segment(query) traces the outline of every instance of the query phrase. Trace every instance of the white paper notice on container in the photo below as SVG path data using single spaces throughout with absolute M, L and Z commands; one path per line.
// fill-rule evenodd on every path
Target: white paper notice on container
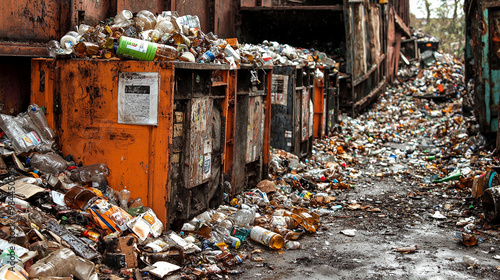
M 159 92 L 160 83 L 159 78 L 159 73 L 155 72 L 120 72 L 119 75 L 118 102 L 118 123 L 125 124 L 148 125 L 158 125 L 158 114 Z

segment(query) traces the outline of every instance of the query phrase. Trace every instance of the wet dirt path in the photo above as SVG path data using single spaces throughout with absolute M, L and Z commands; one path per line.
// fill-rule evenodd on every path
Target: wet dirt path
M 317 152 L 309 161 L 318 160 L 321 148 L 343 144 L 347 157 L 336 154 L 328 159 L 335 158 L 338 163 L 347 162 L 346 168 L 341 170 L 340 180 L 354 187 L 344 190 L 334 188 L 330 194 L 336 197 L 335 204 L 344 208 L 322 216 L 322 225 L 316 234 L 304 236 L 299 240 L 303 249 L 273 252 L 254 242 L 246 243 L 248 252 L 261 247 L 263 262 L 246 261 L 240 268 L 246 270 L 243 274 L 229 277 L 236 279 L 494 279 L 500 279 L 500 261 L 495 258 L 500 252 L 498 228 L 483 221 L 480 200 L 474 200 L 470 193 L 470 183 L 475 171 L 480 172 L 491 161 L 485 151 L 479 151 L 479 163 L 464 155 L 471 142 L 478 139 L 470 136 L 470 126 L 460 113 L 460 100 L 455 98 L 439 103 L 413 98 L 398 87 L 383 95 L 371 109 L 359 118 L 345 121 L 339 133 L 331 138 L 325 139 L 316 145 Z M 456 231 L 463 232 L 466 227 L 480 240 L 476 246 L 467 247 L 456 241 Z M 457 170 L 462 170 L 461 180 L 442 183 L 431 183 L 435 179 L 444 177 Z M 472 256 L 479 260 L 480 266 L 473 267 L 465 263 L 464 256 Z M 403 248 L 416 245 L 415 253 L 396 252 L 396 248 Z M 347 229 L 356 229 L 354 237 L 340 233 Z M 353 210 L 349 207 L 357 204 L 367 208 Z M 457 225 L 457 221 L 470 218 L 469 222 Z M 436 154 L 439 159 L 428 157 Z M 367 129 L 360 133 L 360 127 Z

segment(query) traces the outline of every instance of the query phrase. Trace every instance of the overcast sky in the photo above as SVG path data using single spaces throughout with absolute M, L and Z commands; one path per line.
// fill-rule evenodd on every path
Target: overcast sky
M 409 0 L 410 4 L 410 12 L 416 15 L 417 18 L 426 18 L 426 14 L 425 9 L 424 0 Z M 441 1 L 435 0 L 430 0 L 431 6 L 431 10 L 437 8 L 441 3 Z M 463 13 L 463 11 L 461 7 L 458 12 L 459 12 L 459 15 Z M 447 0 L 450 4 L 451 5 L 452 5 L 452 1 L 451 0 Z M 432 16 L 436 16 L 431 14 Z M 450 16 L 451 18 L 451 13 Z

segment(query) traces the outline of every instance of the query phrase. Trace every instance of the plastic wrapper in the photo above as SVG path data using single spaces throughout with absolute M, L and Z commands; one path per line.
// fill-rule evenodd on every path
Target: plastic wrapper
M 126 211 L 117 206 L 111 204 L 104 199 L 98 199 L 88 210 L 91 214 L 94 220 L 99 227 L 110 233 L 116 232 L 120 233 L 122 231 L 127 229 L 127 222 L 133 218 Z
M 152 12 L 145 10 L 141 10 L 143 11 L 138 12 L 135 18 L 136 27 L 137 27 L 139 32 L 149 30 L 154 28 L 156 24 L 156 18 Z
M 8 115 L 0 114 L 0 128 L 4 131 L 7 136 L 12 142 L 16 152 L 22 153 L 23 152 L 27 152 L 35 148 L 35 146 L 41 143 L 42 141 L 39 135 L 34 131 L 27 131 L 23 128 L 21 123 L 14 117 Z
M 189 27 L 190 28 L 200 28 L 200 22 L 198 16 L 188 15 L 184 15 L 186 16 L 178 17 L 176 20 L 179 26 L 185 25 Z
M 68 248 L 64 248 L 50 254 L 44 258 L 35 263 L 28 271 L 31 278 L 49 276 L 58 277 L 67 277 L 72 275 L 76 277 L 76 279 L 83 280 L 87 280 L 91 278 L 92 274 L 94 274 L 95 265 L 91 262 L 78 257 Z
M 134 234 L 138 237 L 140 242 L 145 241 L 147 237 L 152 236 L 156 238 L 160 236 L 163 230 L 163 225 L 161 221 L 157 218 L 153 210 L 149 209 L 144 213 L 143 213 L 129 221 L 127 225 Z
M 44 111 L 38 105 L 34 104 L 28 107 L 28 114 L 31 119 L 36 126 L 40 132 L 44 140 L 48 141 L 55 138 L 56 134 L 54 132 L 48 125 L 45 115 Z
M 31 166 L 43 172 L 54 174 L 57 174 L 65 170 L 68 166 L 68 162 L 63 159 L 62 157 L 55 153 L 49 152 L 51 153 L 43 154 L 34 153 L 31 157 L 29 162 Z

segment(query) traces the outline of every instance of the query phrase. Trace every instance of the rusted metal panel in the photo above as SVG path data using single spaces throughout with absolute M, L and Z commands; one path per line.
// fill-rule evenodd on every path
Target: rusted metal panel
M 124 9 L 127 9 L 132 11 L 133 12 L 138 12 L 142 10 L 146 10 L 150 11 L 154 13 L 159 13 L 166 10 L 170 10 L 169 3 L 167 0 L 158 0 L 146 1 L 126 0 L 113 0 L 116 1 L 117 11 L 118 12 Z
M 269 140 L 265 136 L 269 137 L 270 121 L 270 89 L 271 69 L 254 69 L 250 66 L 243 65 L 237 72 L 237 87 L 235 128 L 233 137 L 236 144 L 232 160 L 232 169 L 228 174 L 231 178 L 234 193 L 238 193 L 246 187 L 253 187 L 259 182 L 267 176 L 267 167 L 269 159 Z M 259 82 L 256 82 L 252 77 L 257 74 Z
M 172 0 L 174 9 L 182 16 L 185 15 L 197 15 L 199 18 L 201 26 L 201 30 L 204 32 L 208 32 L 213 31 L 213 22 L 210 22 L 210 18 L 213 17 L 213 11 L 210 6 L 214 0 L 201 1 L 199 0 Z
M 167 223 L 167 211 L 166 202 L 170 200 L 170 183 L 167 179 L 169 172 L 169 147 L 172 137 L 173 83 L 173 65 L 153 62 L 74 60 L 57 60 L 54 65 L 53 92 L 39 85 L 32 85 L 32 100 L 40 101 L 40 106 L 46 106 L 49 116 L 54 115 L 55 130 L 57 131 L 60 145 L 64 154 L 72 155 L 77 162 L 81 161 L 85 164 L 106 163 L 112 171 L 108 178 L 109 186 L 116 190 L 127 187 L 131 192 L 133 197 L 141 197 L 147 206 L 151 207 L 163 222 Z M 118 124 L 118 116 L 119 72 L 146 72 L 159 73 L 159 83 L 158 126 Z M 39 70 L 47 69 L 46 64 L 33 68 L 32 76 L 40 77 Z M 53 105 L 41 103 L 45 100 L 50 100 L 45 96 L 52 96 Z M 33 62 L 46 63 L 52 61 L 40 59 Z M 41 81 L 46 79 L 37 78 L 32 80 Z
M 230 71 L 228 78 L 228 92 L 227 97 L 224 101 L 223 106 L 223 115 L 226 119 L 225 130 L 225 138 L 224 161 L 224 174 L 231 174 L 233 165 L 234 150 L 235 138 L 234 140 L 235 134 L 236 124 L 235 120 L 236 116 L 236 109 L 235 105 L 236 101 L 236 90 L 237 86 L 236 71 L 232 70 L 234 71 Z
M 71 5 L 71 0 L 51 1 L 23 0 L 13 1 L 15 0 L 5 0 L 0 2 L 0 8 L 3 12 L 0 22 L 0 39 L 7 41 L 46 41 L 57 38 L 69 29 L 69 13 Z
M 46 111 L 46 117 L 49 127 L 56 128 L 54 109 L 51 110 L 50 108 L 54 108 L 54 80 L 55 74 L 54 60 L 38 59 L 32 59 L 31 64 L 31 75 L 30 102 L 50 109 Z
M 0 42 L 0 56 L 14 56 L 37 57 L 47 57 L 48 55 L 47 47 L 46 43 L 36 43 L 16 42 L 12 41 L 10 42 Z
M 230 38 L 235 37 L 235 20 L 237 5 L 237 1 L 231 0 L 215 0 L 214 31 L 220 38 Z
M 82 1 L 72 1 L 72 16 L 71 21 L 72 27 L 84 23 L 90 25 L 95 25 L 109 17 L 114 17 L 117 13 L 116 8 L 116 4 L 117 0 L 101 0 L 97 1 L 93 0 L 84 0 Z
M 315 139 L 321 138 L 325 135 L 326 125 L 326 113 L 325 90 L 325 81 L 328 77 L 328 71 L 322 67 L 317 69 L 323 74 L 323 78 L 319 79 L 315 78 L 314 85 L 314 121 L 313 119 L 314 126 L 313 131 L 313 135 Z

